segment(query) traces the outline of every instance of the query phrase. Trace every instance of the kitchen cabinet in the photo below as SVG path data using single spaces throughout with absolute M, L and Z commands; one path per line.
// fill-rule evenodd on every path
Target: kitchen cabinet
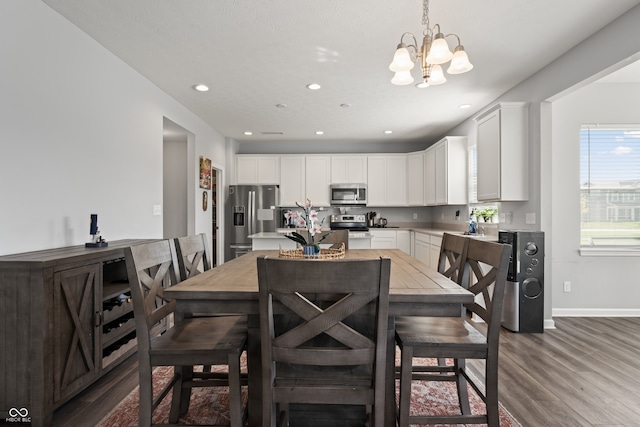
M 330 206 L 330 178 L 331 160 L 329 156 L 306 156 L 305 167 L 305 180 L 306 198 L 310 199 L 314 207 L 326 207 Z
M 262 156 L 248 155 L 236 155 L 236 184 L 279 184 L 280 160 L 280 156 L 276 155 L 266 155 Z
M 477 136 L 477 193 L 478 201 L 523 201 L 528 200 L 528 103 L 509 102 L 496 104 L 475 117 Z
M 306 196 L 306 156 L 291 155 L 291 156 L 284 155 L 280 157 L 280 177 L 279 181 L 280 185 L 280 205 L 286 207 L 295 207 L 297 202 L 304 203 Z
M 411 246 L 410 231 L 408 230 L 371 229 L 369 231 L 372 237 L 371 240 L 371 249 L 399 249 L 410 255 L 411 252 Z
M 428 266 L 431 266 L 430 259 L 430 242 L 428 234 L 422 233 L 414 232 L 414 241 L 413 256 L 419 261 Z
M 371 249 L 397 249 L 396 231 L 394 230 L 370 229 L 369 231 L 372 237 L 371 242 Z
M 406 253 L 410 255 L 411 254 L 410 235 L 410 230 L 396 230 L 396 248 L 401 250 Z
M 467 146 L 466 137 L 445 137 L 434 145 L 433 150 L 435 150 L 435 201 L 437 205 L 462 205 L 467 203 L 468 184 L 467 179 Z
M 407 156 L 407 200 L 409 206 L 425 206 L 425 179 L 424 172 L 425 162 L 424 158 L 425 154 L 424 152 L 418 152 L 416 153 L 409 153 Z
M 441 244 L 442 242 L 442 237 L 425 233 L 418 232 L 414 232 L 413 241 L 413 255 L 417 260 L 434 269 L 437 269 Z
M 342 183 L 355 184 L 367 183 L 367 156 L 338 155 L 336 156 L 331 156 L 331 184 L 338 184 Z
M 424 200 L 426 206 L 432 206 L 436 205 L 436 154 L 435 147 L 431 147 L 425 151 L 424 156 Z
M 126 296 L 128 289 L 124 248 L 150 240 L 123 240 L 110 242 L 107 248 L 87 248 L 79 246 L 0 256 L 0 292 L 3 296 L 0 300 L 0 365 L 0 408 L 28 408 L 33 426 L 50 426 L 53 411 L 136 351 L 135 329 L 130 302 Z M 116 298 L 119 304 L 111 305 Z
M 406 154 L 396 155 L 391 154 L 389 155 L 368 156 L 367 175 L 368 193 L 368 200 L 367 205 L 375 207 L 380 206 L 407 206 L 407 183 Z

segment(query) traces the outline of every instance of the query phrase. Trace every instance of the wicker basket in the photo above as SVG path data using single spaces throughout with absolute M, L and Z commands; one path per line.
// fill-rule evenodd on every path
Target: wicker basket
M 284 249 L 280 248 L 279 253 L 279 258 L 300 259 L 316 259 L 320 260 L 337 259 L 341 259 L 345 257 L 345 246 L 343 242 L 339 248 L 321 248 L 319 254 L 312 255 L 308 255 L 304 254 L 302 248 L 290 249 Z

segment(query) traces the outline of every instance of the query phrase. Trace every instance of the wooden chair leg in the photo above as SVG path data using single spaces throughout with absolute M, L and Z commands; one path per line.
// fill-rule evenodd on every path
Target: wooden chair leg
M 399 414 L 399 418 L 398 423 L 399 427 L 408 427 L 410 423 L 409 417 L 410 409 L 411 392 L 412 372 L 413 348 L 414 347 L 406 346 L 401 349 L 401 362 L 400 385 L 399 408 L 398 412 Z
M 152 371 L 149 366 L 145 367 L 140 365 L 139 372 L 139 427 L 150 427 L 152 419 L 153 396 L 152 377 Z
M 488 424 L 489 427 L 499 427 L 500 423 L 499 419 L 498 400 L 498 373 L 497 358 L 493 358 L 492 360 L 487 360 L 485 378 L 487 379 L 485 383 L 486 408 L 487 412 Z
M 468 392 L 468 385 L 466 380 L 462 373 L 466 368 L 466 359 L 455 359 L 454 362 L 455 367 L 456 381 L 457 391 L 461 413 L 464 415 L 470 415 L 471 413 Z
M 190 400 L 192 388 L 190 387 L 183 387 L 181 385 L 180 414 L 187 413 L 190 405 Z M 183 383 L 189 383 L 193 381 L 193 366 L 184 366 L 181 371 L 183 376 L 181 376 Z
M 172 398 L 169 419 L 169 423 L 177 423 L 178 420 L 181 413 L 181 403 L 183 395 L 183 380 L 184 368 L 176 366 L 174 369 L 174 375 L 178 375 L 179 377 L 178 381 L 174 384 L 172 392 Z
M 240 356 L 237 354 L 230 354 L 228 358 L 228 371 L 229 391 L 230 421 L 231 427 L 241 427 L 243 424 L 242 409 L 242 395 L 240 379 Z

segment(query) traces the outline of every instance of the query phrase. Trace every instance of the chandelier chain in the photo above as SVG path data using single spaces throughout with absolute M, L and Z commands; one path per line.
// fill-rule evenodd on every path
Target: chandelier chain
M 429 17 L 428 19 L 429 9 L 429 0 L 423 0 L 423 7 L 422 24 L 428 27 L 429 23 Z

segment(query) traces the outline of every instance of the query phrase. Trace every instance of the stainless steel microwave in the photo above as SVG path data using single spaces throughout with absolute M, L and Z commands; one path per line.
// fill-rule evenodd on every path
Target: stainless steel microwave
M 331 184 L 330 189 L 331 205 L 367 206 L 367 184 Z

